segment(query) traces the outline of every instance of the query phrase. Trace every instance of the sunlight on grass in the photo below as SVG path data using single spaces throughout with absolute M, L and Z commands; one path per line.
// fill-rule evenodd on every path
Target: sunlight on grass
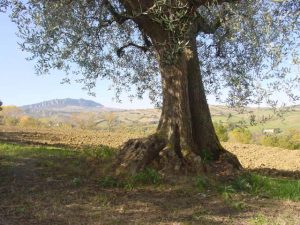
M 227 194 L 238 192 L 246 192 L 255 195 L 267 197 L 277 199 L 286 199 L 296 201 L 300 201 L 300 180 L 297 180 L 285 178 L 273 178 L 252 173 L 248 173 L 243 175 L 242 175 L 235 179 L 231 184 L 227 185 L 221 186 L 221 192 Z

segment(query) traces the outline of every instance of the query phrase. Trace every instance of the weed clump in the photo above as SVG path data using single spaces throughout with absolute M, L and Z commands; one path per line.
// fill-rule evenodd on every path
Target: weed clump
M 123 181 L 120 180 L 114 177 L 110 176 L 108 176 L 101 178 L 98 182 L 99 186 L 103 188 L 123 188 L 125 186 Z
M 146 169 L 140 172 L 133 176 L 132 177 L 131 179 L 134 184 L 145 185 L 154 185 L 152 184 L 156 185 L 160 183 L 161 183 L 162 179 L 161 175 L 155 170 L 151 168 L 146 168 Z
M 210 184 L 208 178 L 207 178 L 203 176 L 200 176 L 196 177 L 195 181 L 195 185 L 198 191 L 201 192 L 202 192 L 209 187 Z

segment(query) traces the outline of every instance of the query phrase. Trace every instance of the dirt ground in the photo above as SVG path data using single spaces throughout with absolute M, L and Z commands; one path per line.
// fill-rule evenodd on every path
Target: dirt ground
M 119 146 L 127 140 L 131 138 L 141 137 L 142 133 L 137 133 L 126 131 L 121 131 L 121 130 L 113 132 L 103 131 L 92 131 L 73 129 L 36 129 L 30 128 L 8 127 L 0 126 L 0 140 L 23 143 L 41 144 L 59 146 L 69 146 L 77 148 L 80 148 L 85 145 L 96 147 L 100 145 L 105 145 L 117 148 Z M 223 144 L 224 147 L 231 152 L 237 155 L 237 156 L 244 168 L 252 170 L 258 170 L 275 173 L 295 173 L 298 177 L 300 169 L 300 151 L 296 150 L 291 150 L 257 145 L 233 143 L 228 142 Z

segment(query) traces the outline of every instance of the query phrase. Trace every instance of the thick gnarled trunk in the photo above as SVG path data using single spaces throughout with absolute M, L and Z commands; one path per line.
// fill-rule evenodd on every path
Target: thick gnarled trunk
M 196 46 L 196 39 L 191 39 L 189 44 L 179 56 L 174 64 L 166 62 L 164 56 L 169 52 L 163 52 L 169 49 L 158 49 L 160 67 L 163 89 L 163 106 L 160 120 L 156 134 L 146 138 L 130 140 L 124 144 L 122 148 L 116 164 L 117 169 L 117 173 L 129 172 L 134 173 L 141 170 L 150 165 L 154 165 L 159 169 L 175 171 L 192 172 L 204 172 L 199 170 L 205 170 L 209 167 L 216 171 L 221 171 L 225 170 L 230 171 L 240 169 L 241 166 L 237 158 L 232 154 L 223 149 L 215 133 L 201 77 Z
M 160 122 L 158 128 L 158 132 L 166 136 L 169 142 L 174 148 L 175 152 L 184 151 L 191 151 L 205 159 L 217 160 L 222 152 L 224 151 L 215 133 L 212 122 L 210 113 L 206 99 L 200 72 L 196 44 L 195 40 L 190 40 L 190 44 L 181 55 L 176 65 L 169 65 L 164 63 L 164 59 L 161 59 L 160 65 L 163 84 L 163 107 Z

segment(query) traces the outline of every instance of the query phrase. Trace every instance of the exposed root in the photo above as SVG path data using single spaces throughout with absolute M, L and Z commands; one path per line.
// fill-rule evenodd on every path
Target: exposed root
M 242 167 L 235 155 L 224 150 L 217 161 L 203 161 L 201 157 L 192 152 L 185 153 L 181 152 L 179 154 L 168 146 L 166 140 L 158 135 L 152 135 L 148 137 L 137 139 L 132 139 L 128 141 L 121 147 L 120 152 L 116 160 L 114 168 L 117 175 L 124 174 L 135 174 L 149 166 L 152 167 L 165 174 L 199 174 L 208 173 L 215 174 L 222 177 L 222 176 L 235 175 L 237 171 L 241 171 Z
M 218 160 L 209 163 L 206 168 L 209 173 L 214 174 L 220 178 L 228 179 L 228 177 L 233 177 L 243 171 L 243 168 L 238 159 L 235 155 L 225 150 L 223 150 Z
M 131 139 L 124 143 L 120 150 L 120 154 L 118 156 L 115 164 L 115 168 L 116 174 L 128 173 L 133 174 L 144 169 L 155 159 L 158 157 L 159 153 L 166 145 L 166 141 L 162 138 L 157 135 L 152 135 L 145 138 L 135 139 Z

